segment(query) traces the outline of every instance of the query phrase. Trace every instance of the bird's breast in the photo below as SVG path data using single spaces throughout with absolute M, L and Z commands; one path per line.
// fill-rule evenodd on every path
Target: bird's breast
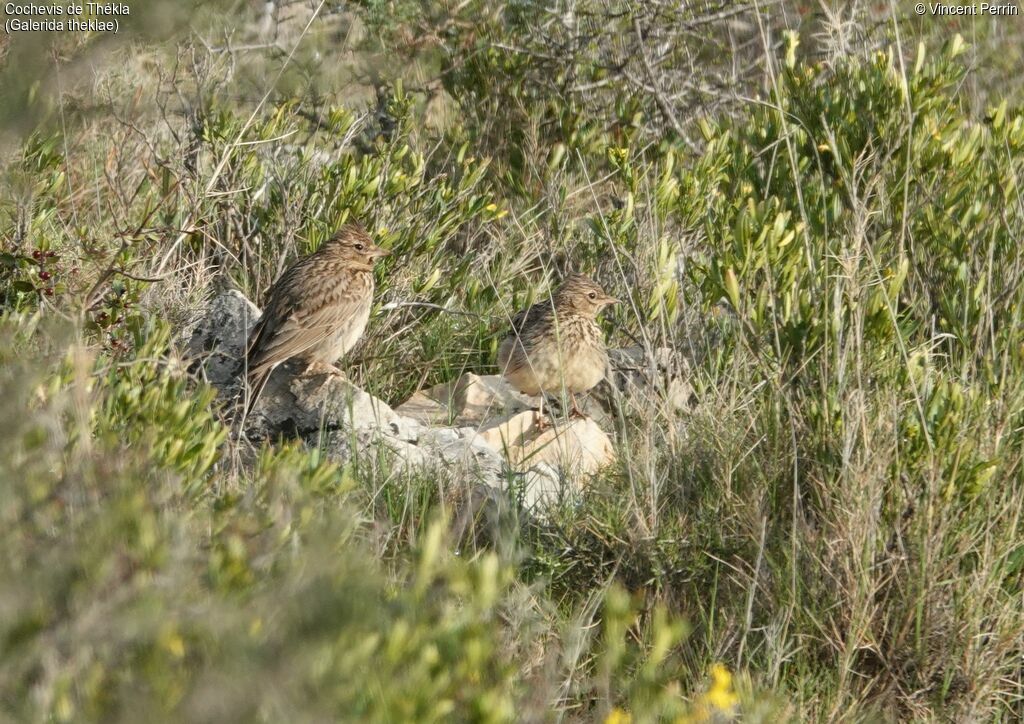
M 607 356 L 599 328 L 592 321 L 583 319 L 566 319 L 559 326 L 526 331 L 522 337 L 506 339 L 499 351 L 498 360 L 504 374 L 518 389 L 529 394 L 536 394 L 541 390 L 555 392 L 563 387 L 574 392 L 583 392 L 597 385 L 606 374 Z

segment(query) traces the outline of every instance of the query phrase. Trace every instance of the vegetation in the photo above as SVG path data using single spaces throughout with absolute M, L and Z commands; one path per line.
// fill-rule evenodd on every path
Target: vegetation
M 27 115 L 2 117 L 7 148 L 0 175 L 0 713 L 13 720 L 730 721 L 1017 721 L 1024 717 L 1024 249 L 1024 118 L 1020 79 L 1007 71 L 1024 46 L 1009 25 L 977 21 L 965 41 L 936 17 L 930 25 L 902 4 L 849 13 L 791 3 L 622 7 L 584 0 L 558 13 L 527 1 L 502 5 L 472 1 L 452 6 L 410 2 L 236 4 L 196 9 L 189 27 L 124 38 L 53 38 L 47 58 L 8 35 L 0 49 L 0 88 Z M 362 221 L 389 248 L 368 337 L 344 363 L 352 380 L 391 403 L 464 372 L 492 373 L 498 333 L 511 315 L 569 269 L 590 271 L 623 303 L 605 324 L 610 344 L 670 347 L 686 364 L 695 393 L 690 409 L 624 410 L 616 428 L 619 463 L 541 522 L 528 515 L 476 546 L 453 535 L 447 482 L 394 472 L 385 456 L 333 461 L 323 451 L 283 440 L 252 453 L 231 436 L 214 394 L 181 358 L 181 332 L 217 291 L 236 287 L 257 301 L 282 268 L 351 217 Z

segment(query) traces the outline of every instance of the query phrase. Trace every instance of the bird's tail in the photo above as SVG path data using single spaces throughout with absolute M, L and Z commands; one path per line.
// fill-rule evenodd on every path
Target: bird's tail
M 244 430 L 245 423 L 260 397 L 275 367 L 271 366 L 252 370 L 245 376 L 241 389 L 243 408 L 242 416 L 237 420 L 238 432 Z

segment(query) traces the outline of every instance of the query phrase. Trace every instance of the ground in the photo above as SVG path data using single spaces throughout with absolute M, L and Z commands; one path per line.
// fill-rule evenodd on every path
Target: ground
M 1021 77 L 1022 20 L 920 17 L 911 4 L 644 4 L 620 10 L 584 0 L 552 9 L 529 3 L 306 2 L 181 4 L 135 2 L 117 34 L 0 36 L 0 302 L 0 548 L 0 713 L 13 720 L 182 720 L 1011 721 L 1022 719 L 1024 328 Z M 251 446 L 231 432 L 231 412 L 189 355 L 187 330 L 226 292 L 261 301 L 280 271 L 352 218 L 394 253 L 379 267 L 375 305 L 364 341 L 340 363 L 349 383 L 391 405 L 468 375 L 494 375 L 497 346 L 514 312 L 546 296 L 565 273 L 584 270 L 622 301 L 601 323 L 610 347 L 643 350 L 669 385 L 611 405 L 600 425 L 614 438 L 615 461 L 541 519 L 524 511 L 511 478 L 501 498 L 472 493 L 487 517 L 486 535 L 466 536 L 451 478 L 404 468 L 384 446 L 334 458 L 338 429 Z

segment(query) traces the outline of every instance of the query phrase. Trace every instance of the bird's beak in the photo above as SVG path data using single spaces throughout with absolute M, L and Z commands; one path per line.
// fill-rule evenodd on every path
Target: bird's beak
M 377 246 L 370 250 L 369 255 L 373 258 L 379 258 L 386 257 L 391 255 L 391 251 Z
M 619 304 L 620 300 L 616 298 L 609 295 L 605 295 L 602 301 L 603 301 L 605 305 L 612 305 Z

